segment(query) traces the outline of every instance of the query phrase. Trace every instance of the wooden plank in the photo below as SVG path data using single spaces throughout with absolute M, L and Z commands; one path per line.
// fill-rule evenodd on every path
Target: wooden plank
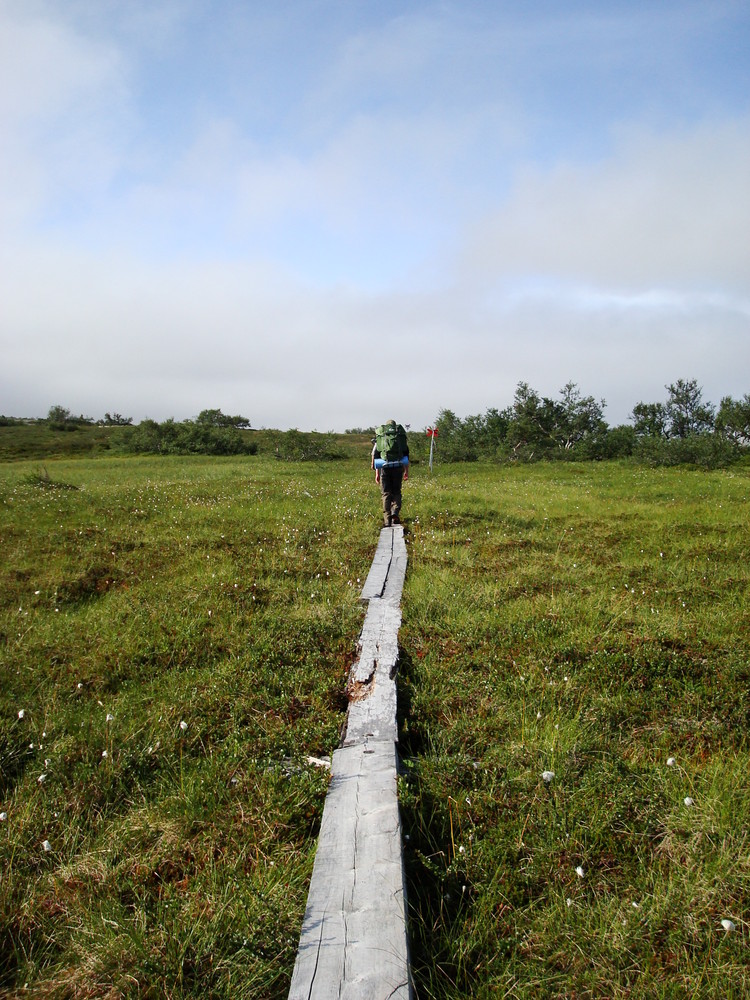
M 400 611 L 381 600 L 372 600 L 370 604 L 361 638 L 360 658 L 351 671 L 348 687 L 349 705 L 346 729 L 343 743 L 346 747 L 361 740 L 373 737 L 397 741 L 397 707 L 396 672 L 398 653 L 397 635 L 401 619 Z
M 360 670 L 360 664 L 368 664 L 374 660 L 387 658 L 389 663 L 395 667 L 398 656 L 398 646 L 397 635 L 402 620 L 399 606 L 394 607 L 387 601 L 379 599 L 370 602 L 360 637 L 359 643 L 360 657 L 352 669 L 356 675 Z
M 359 599 L 362 603 L 382 596 L 392 558 L 394 528 L 383 528 L 380 533 L 377 547 L 369 573 Z
M 392 550 L 391 561 L 382 595 L 382 599 L 386 601 L 394 607 L 400 607 L 400 604 L 407 566 L 407 554 L 402 525 L 392 528 Z
M 402 524 L 391 528 L 381 528 L 378 544 L 374 558 L 359 600 L 364 602 L 383 597 L 395 606 L 399 604 L 406 571 L 406 549 Z
M 381 1000 L 410 997 L 400 819 L 397 802 L 395 745 L 390 741 L 374 741 L 336 750 L 333 758 L 331 783 L 324 808 L 321 830 L 295 970 L 289 995 L 290 1000 Z
M 359 642 L 359 658 L 352 668 L 348 684 L 349 708 L 343 745 L 333 755 L 331 775 L 296 962 L 289 996 L 290 1000 L 411 1000 L 401 834 L 397 795 L 397 766 L 396 673 L 398 658 L 398 631 L 401 622 L 400 601 L 406 570 L 406 552 L 402 526 L 382 529 L 373 563 L 360 599 L 370 602 Z

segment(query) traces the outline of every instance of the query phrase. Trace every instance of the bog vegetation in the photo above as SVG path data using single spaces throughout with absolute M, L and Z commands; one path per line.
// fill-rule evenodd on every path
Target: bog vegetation
M 282 455 L 282 434 L 237 429 L 259 443 L 257 453 L 214 457 L 122 454 L 6 461 L 0 469 L 0 992 L 16 997 L 285 997 L 291 976 L 327 782 L 326 760 L 338 743 L 346 680 L 364 615 L 357 599 L 377 541 L 379 514 L 366 434 L 309 436 L 339 462 L 308 458 L 307 434 L 289 439 L 303 454 Z M 400 780 L 415 987 L 418 998 L 744 997 L 748 994 L 750 626 L 747 549 L 750 473 L 746 460 L 718 470 L 654 467 L 630 461 L 438 464 L 430 475 L 414 434 L 414 462 L 404 496 L 409 567 L 402 605 L 400 703 L 404 773 Z M 118 425 L 56 434 L 58 439 L 129 430 Z M 2 428 L 22 436 L 35 428 Z

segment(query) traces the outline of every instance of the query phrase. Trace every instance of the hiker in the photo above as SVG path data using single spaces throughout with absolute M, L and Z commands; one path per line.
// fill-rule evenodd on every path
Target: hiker
M 377 428 L 371 458 L 371 468 L 375 469 L 375 479 L 381 488 L 384 517 L 384 524 L 387 528 L 394 524 L 400 524 L 400 513 L 402 502 L 401 488 L 403 480 L 408 479 L 408 462 L 409 454 L 408 443 L 405 429 L 393 419 Z

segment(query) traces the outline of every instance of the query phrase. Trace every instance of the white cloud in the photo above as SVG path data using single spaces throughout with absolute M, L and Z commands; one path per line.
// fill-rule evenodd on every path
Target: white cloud
M 130 119 L 127 66 L 118 48 L 109 41 L 84 37 L 43 5 L 33 2 L 24 8 L 4 1 L 0 6 L 0 128 L 3 134 L 3 151 L 0 155 L 0 216 L 8 227 L 21 225 L 30 220 L 37 221 L 48 209 L 59 215 L 68 198 L 90 197 L 105 188 L 117 169 L 124 140 L 121 131 Z
M 4 125 L 24 125 L 54 121 L 61 115 L 67 115 L 78 101 L 83 101 L 83 110 L 88 109 L 94 97 L 104 91 L 108 100 L 121 88 L 123 68 L 118 49 L 110 42 L 87 39 L 60 19 L 51 17 L 42 5 L 32 3 L 22 8 L 5 0 L 0 6 L 2 29 L 0 36 L 0 113 Z
M 290 63 L 282 94 L 273 89 L 285 74 L 256 44 L 248 104 L 223 98 L 247 85 L 246 77 L 222 75 L 212 90 L 211 62 L 236 20 L 218 26 L 208 53 L 188 34 L 210 7 L 187 2 L 153 4 L 154 38 L 143 44 L 150 7 L 138 2 L 124 25 L 120 5 L 108 2 L 85 23 L 64 16 L 87 5 L 0 2 L 0 38 L 4 38 L 5 155 L 0 195 L 9 227 L 0 272 L 1 409 L 16 414 L 44 413 L 53 402 L 97 416 L 110 409 L 140 417 L 190 416 L 211 405 L 248 415 L 255 424 L 328 428 L 368 424 L 392 412 L 420 427 L 446 405 L 462 415 L 508 404 L 520 379 L 551 396 L 568 380 L 609 403 L 608 419 L 622 421 L 637 400 L 662 398 L 664 384 L 679 377 L 698 377 L 709 399 L 748 391 L 749 351 L 750 124 L 747 117 L 675 115 L 671 127 L 647 127 L 653 116 L 594 85 L 612 79 L 611 61 L 634 69 L 625 89 L 643 98 L 641 57 L 655 70 L 657 45 L 634 57 L 646 29 L 643 9 L 624 28 L 618 17 L 499 21 L 434 5 L 413 16 L 370 21 L 353 31 L 332 31 L 327 67 L 311 55 L 301 76 Z M 167 99 L 153 59 L 155 52 L 183 69 L 196 57 L 201 86 L 169 80 L 169 103 L 152 119 L 151 105 Z M 688 58 L 678 41 L 662 63 L 673 67 Z M 703 5 L 690 5 L 692 46 Z M 157 127 L 175 117 L 181 126 L 163 137 Z M 247 6 L 230 4 L 233 19 L 247 17 Z M 664 38 L 679 4 L 658 26 Z M 681 77 L 657 93 L 660 107 Z M 264 39 L 282 31 L 275 19 Z M 303 37 L 283 51 L 305 48 Z
M 633 128 L 622 132 L 613 155 L 595 164 L 566 163 L 544 170 L 531 166 L 521 168 L 509 197 L 477 224 L 467 241 L 462 264 L 468 276 L 481 275 L 484 282 L 511 275 L 537 275 L 613 289 L 646 290 L 665 288 L 722 290 L 747 297 L 750 286 L 750 120 L 744 118 L 658 135 Z

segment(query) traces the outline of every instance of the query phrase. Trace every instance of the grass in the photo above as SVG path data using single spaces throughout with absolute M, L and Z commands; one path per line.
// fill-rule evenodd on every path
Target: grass
M 49 463 L 44 481 L 23 464 L 3 467 L 0 483 L 2 567 L 0 592 L 2 753 L 0 849 L 4 874 L 0 891 L 0 988 L 18 992 L 25 982 L 37 996 L 279 996 L 285 993 L 293 964 L 328 774 L 306 758 L 328 756 L 338 743 L 345 681 L 362 620 L 357 579 L 368 569 L 378 512 L 362 483 L 358 493 L 345 478 L 330 482 L 327 469 L 257 461 L 103 459 Z M 51 489 L 50 482 L 78 488 Z
M 750 598 L 747 567 L 748 473 L 705 473 L 608 465 L 458 470 L 413 485 L 409 508 L 418 512 L 412 530 L 401 639 L 406 768 L 402 794 L 407 843 L 413 957 L 419 997 L 742 997 L 750 986 L 747 957 L 750 884 L 748 767 Z M 725 932 L 721 919 L 733 920 L 736 931 Z
M 417 997 L 742 997 L 748 993 L 749 797 L 747 793 L 750 657 L 747 552 L 749 470 L 703 473 L 606 464 L 517 467 L 415 467 L 405 493 L 409 558 L 401 634 L 402 810 L 405 830 L 412 955 Z M 376 544 L 380 508 L 365 452 L 360 462 L 286 463 L 261 455 L 239 460 L 98 457 L 21 461 L 0 465 L 0 865 L 0 995 L 48 997 L 283 997 L 288 992 L 328 775 L 307 758 L 325 758 L 338 745 L 345 681 L 364 614 L 357 599 Z

